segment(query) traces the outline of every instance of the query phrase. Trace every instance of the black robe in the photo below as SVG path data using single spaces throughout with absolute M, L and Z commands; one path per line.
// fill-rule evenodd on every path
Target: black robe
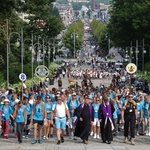
M 78 120 L 75 130 L 74 136 L 80 137 L 83 141 L 84 140 L 88 141 L 88 139 L 91 127 L 91 121 L 94 121 L 93 108 L 94 107 L 84 104 L 84 105 L 82 109 L 82 110 L 81 112 L 81 107 L 82 103 L 76 110 L 76 114 L 78 118 Z M 79 119 L 80 117 L 83 118 L 83 121 L 80 121 Z M 88 107 L 91 107 L 91 117 L 90 114 L 90 108 Z
M 110 120 L 108 118 L 107 123 L 105 126 L 105 121 L 104 114 L 102 110 L 101 106 L 100 104 L 98 115 L 99 115 L 99 119 L 101 119 L 100 125 L 101 137 L 103 141 L 104 142 L 108 141 L 112 141 L 113 139 L 112 131 L 111 124 Z M 111 103 L 108 105 L 111 105 L 111 112 L 113 116 L 114 109 L 115 110 L 113 105 Z

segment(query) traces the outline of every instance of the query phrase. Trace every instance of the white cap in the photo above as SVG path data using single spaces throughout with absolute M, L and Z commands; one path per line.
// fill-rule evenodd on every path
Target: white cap
M 65 92 L 66 90 L 67 89 L 62 89 L 62 92 Z
M 10 102 L 9 99 L 5 99 L 4 102 Z
M 74 92 L 71 94 L 76 96 L 76 93 Z
M 17 103 L 21 100 L 17 99 L 16 98 L 15 103 Z

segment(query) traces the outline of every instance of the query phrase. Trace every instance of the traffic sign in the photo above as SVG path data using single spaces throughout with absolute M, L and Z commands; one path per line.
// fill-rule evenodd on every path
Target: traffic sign
M 46 66 L 42 65 L 40 65 L 35 69 L 35 73 L 37 77 L 42 78 L 46 78 L 49 74 L 49 70 Z
M 26 78 L 26 74 L 22 73 L 19 74 L 19 78 L 21 81 L 25 81 L 27 77 Z

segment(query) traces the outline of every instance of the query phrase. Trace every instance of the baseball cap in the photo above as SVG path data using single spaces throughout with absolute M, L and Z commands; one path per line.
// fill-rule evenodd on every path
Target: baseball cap
M 9 99 L 5 99 L 4 102 L 10 102 Z

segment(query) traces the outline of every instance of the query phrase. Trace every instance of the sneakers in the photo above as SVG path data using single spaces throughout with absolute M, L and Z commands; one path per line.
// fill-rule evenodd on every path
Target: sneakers
M 88 141 L 84 140 L 83 141 L 84 144 L 88 144 Z
M 38 143 L 41 144 L 42 144 L 42 140 L 38 140 Z
M 60 140 L 58 140 L 57 145 L 60 145 Z
M 29 138 L 27 134 L 25 137 L 27 140 Z
M 31 144 L 36 144 L 37 142 L 37 140 L 32 140 Z
M 43 137 L 43 140 L 47 139 L 46 138 L 45 134 Z
M 124 139 L 124 143 L 127 143 L 128 140 L 126 136 Z
M 53 138 L 53 135 L 51 133 L 50 137 Z
M 96 139 L 96 135 L 95 133 L 93 138 Z
M 93 130 L 90 134 L 90 136 L 93 136 Z
M 99 139 L 100 139 L 100 136 L 98 134 L 96 138 Z
M 3 136 L 3 138 L 8 139 L 8 136 Z
M 64 140 L 64 137 L 61 137 L 61 141 L 63 144 Z
M 134 140 L 132 137 L 131 141 L 131 145 L 135 145 Z
M 23 143 L 22 142 L 22 140 L 18 140 L 19 144 Z

